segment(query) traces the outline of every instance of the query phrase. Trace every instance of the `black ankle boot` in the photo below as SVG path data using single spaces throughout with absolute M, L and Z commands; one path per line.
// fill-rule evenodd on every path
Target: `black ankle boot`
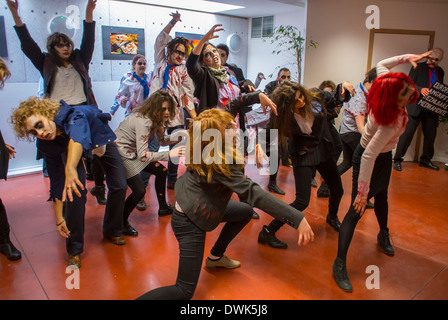
M 390 241 L 389 230 L 388 228 L 384 230 L 382 229 L 381 229 L 377 237 L 378 243 L 384 253 L 390 255 L 394 255 L 394 249 Z
M 337 257 L 333 265 L 333 273 L 335 281 L 339 288 L 346 292 L 352 292 L 353 290 L 352 286 L 347 274 L 346 266 L 346 262 L 340 258 L 338 257 Z
M 263 226 L 263 228 L 258 237 L 258 243 L 262 244 L 266 244 L 272 247 L 272 248 L 285 249 L 287 248 L 287 244 L 284 242 L 280 240 L 275 236 L 275 232 L 270 232 L 267 227 L 268 226 Z
M 333 218 L 328 214 L 326 218 L 326 221 L 335 231 L 339 232 L 341 224 L 337 216 L 334 218 Z
M 97 201 L 98 204 L 102 205 L 106 205 L 107 201 L 105 197 L 105 186 L 94 186 L 90 191 L 91 194 L 96 197 Z
M 11 260 L 12 261 L 21 259 L 21 252 L 17 249 L 14 246 L 9 239 L 8 241 L 1 242 L 0 245 L 0 253 L 6 255 L 7 259 Z

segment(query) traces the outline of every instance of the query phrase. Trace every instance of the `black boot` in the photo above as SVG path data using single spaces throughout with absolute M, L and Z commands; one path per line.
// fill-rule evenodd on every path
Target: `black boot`
M 389 230 L 388 228 L 384 230 L 382 229 L 381 229 L 377 237 L 378 243 L 381 247 L 382 251 L 386 254 L 390 255 L 394 255 L 394 249 L 390 241 Z
M 268 230 L 267 226 L 263 226 L 263 228 L 258 237 L 258 243 L 262 244 L 266 244 L 272 247 L 272 248 L 285 249 L 287 248 L 287 244 L 284 242 L 280 240 L 275 236 L 275 232 L 272 232 Z
M 12 261 L 21 259 L 21 252 L 17 249 L 14 246 L 9 239 L 6 241 L 4 241 L 0 243 L 0 253 L 6 255 L 7 259 L 11 260 Z
M 91 194 L 96 197 L 97 201 L 98 204 L 102 205 L 106 205 L 107 201 L 105 197 L 105 186 L 94 186 L 90 191 Z
M 337 257 L 333 265 L 333 273 L 336 283 L 343 291 L 348 292 L 352 292 L 353 290 L 352 286 L 347 274 L 346 266 L 346 262 L 340 258 L 338 257 Z
M 326 221 L 335 231 L 339 232 L 341 224 L 337 216 L 334 218 L 333 218 L 328 214 L 326 218 Z

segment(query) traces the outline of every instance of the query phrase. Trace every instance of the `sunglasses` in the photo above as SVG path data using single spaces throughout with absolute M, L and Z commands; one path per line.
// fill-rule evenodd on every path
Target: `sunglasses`
M 281 78 L 281 79 L 285 80 L 283 79 L 291 79 L 291 76 L 282 75 Z
M 66 47 L 70 48 L 71 47 L 70 43 L 59 43 L 54 46 L 60 49 Z
M 148 63 L 144 62 L 138 62 L 137 65 L 142 66 L 142 65 L 146 65 Z
M 182 57 L 185 57 L 186 55 L 186 53 L 178 50 L 174 50 L 174 53 Z

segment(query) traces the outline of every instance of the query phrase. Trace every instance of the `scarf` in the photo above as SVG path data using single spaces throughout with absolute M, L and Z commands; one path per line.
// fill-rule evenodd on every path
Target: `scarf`
M 141 79 L 134 71 L 133 74 L 134 78 L 138 80 L 143 87 L 143 99 L 146 99 L 148 97 L 149 93 L 149 88 L 146 75 L 144 72 L 143 77 L 143 79 Z
M 171 67 L 180 66 L 176 64 L 167 64 L 166 68 L 165 68 L 163 80 L 162 89 L 165 90 L 167 89 L 169 78 L 170 71 Z
M 227 71 L 225 68 L 221 67 L 220 69 L 216 69 L 209 67 L 207 67 L 211 74 L 213 76 L 221 83 L 227 84 L 228 81 L 227 76 Z

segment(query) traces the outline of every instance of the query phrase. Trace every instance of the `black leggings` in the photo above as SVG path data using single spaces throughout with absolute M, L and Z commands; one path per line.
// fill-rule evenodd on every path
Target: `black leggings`
M 128 219 L 131 213 L 138 203 L 144 196 L 146 192 L 145 186 L 139 174 L 138 174 L 133 177 L 127 179 L 127 183 L 130 188 L 132 192 L 127 198 L 125 202 L 123 217 L 124 225 L 128 225 Z M 155 175 L 155 188 L 160 209 L 168 208 L 168 204 L 166 202 L 166 177 L 167 175 L 165 166 L 158 162 L 151 162 L 142 170 L 149 173 Z
M 379 154 L 375 162 L 371 178 L 369 194 L 367 199 L 374 197 L 375 201 L 374 211 L 381 230 L 387 230 L 388 216 L 388 188 L 390 179 L 392 164 L 392 151 Z M 345 261 L 347 254 L 357 223 L 361 219 L 361 215 L 355 211 L 353 205 L 351 205 L 340 227 L 338 245 L 338 257 Z M 361 158 L 364 150 L 359 144 L 353 155 L 352 204 L 356 197 L 358 192 L 358 179 L 361 162 Z
M 330 158 L 326 161 L 322 162 L 315 167 L 303 166 L 296 166 L 292 160 L 296 194 L 295 200 L 290 205 L 300 211 L 304 211 L 308 207 L 311 195 L 311 183 L 314 173 L 314 168 L 316 168 L 328 185 L 330 190 L 329 207 L 328 213 L 332 218 L 336 218 L 337 216 L 339 205 L 343 195 L 343 185 L 336 164 L 332 158 Z M 276 233 L 284 224 L 284 222 L 280 220 L 274 219 L 268 226 L 268 231 Z
M 174 285 L 158 288 L 148 292 L 137 299 L 142 300 L 187 300 L 192 298 L 196 288 L 202 266 L 205 244 L 206 232 L 196 226 L 184 213 L 174 210 L 171 222 L 174 233 L 179 243 L 179 262 L 177 279 Z M 252 206 L 242 202 L 230 200 L 227 207 L 222 221 L 226 223 L 212 249 L 211 254 L 218 257 L 222 257 L 229 244 L 236 236 L 251 220 L 253 211 Z

